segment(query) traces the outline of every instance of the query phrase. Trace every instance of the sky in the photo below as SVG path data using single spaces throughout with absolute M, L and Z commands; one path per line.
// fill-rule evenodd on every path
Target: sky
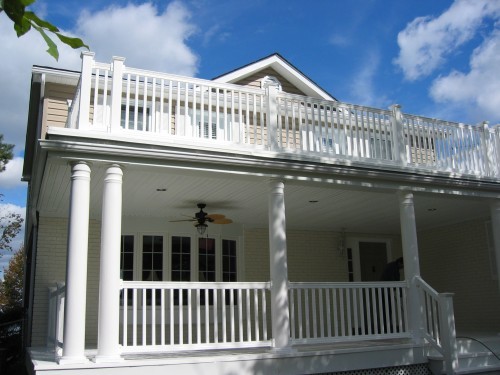
M 284 0 L 191 0 L 163 1 L 37 0 L 30 8 L 40 17 L 56 25 L 66 34 L 81 37 L 95 54 L 97 62 L 110 62 L 113 55 L 125 57 L 126 66 L 210 79 L 274 53 L 279 53 L 313 81 L 340 101 L 385 109 L 393 104 L 401 104 L 403 112 L 475 125 L 487 120 L 491 125 L 500 124 L 500 0 L 318 0 L 314 1 Z M 6 15 L 0 12 L 0 133 L 4 134 L 4 141 L 15 145 L 15 157 L 0 175 L 0 216 L 7 211 L 19 212 L 24 216 L 26 201 L 26 182 L 21 182 L 31 71 L 32 65 L 38 65 L 80 70 L 80 51 L 59 44 L 60 58 L 57 62 L 45 52 L 46 47 L 40 35 L 33 31 L 18 39 Z M 7 253 L 0 258 L 0 278 L 11 255 Z M 23 240 L 23 233 L 17 237 L 14 247 L 18 248 Z

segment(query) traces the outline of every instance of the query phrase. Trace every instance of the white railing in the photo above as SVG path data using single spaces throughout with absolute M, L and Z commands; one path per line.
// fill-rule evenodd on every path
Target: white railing
M 268 308 L 270 301 L 270 283 L 242 282 L 209 283 L 201 282 L 167 282 L 123 281 L 121 299 L 121 342 L 123 352 L 143 352 L 173 350 L 270 346 L 270 326 L 268 322 Z
M 48 349 L 53 350 L 58 354 L 62 350 L 63 340 L 64 314 L 64 308 L 66 288 L 64 282 L 59 282 L 48 288 L 48 303 L 47 346 Z
M 382 167 L 411 167 L 417 170 L 483 177 L 500 177 L 500 128 L 485 125 L 474 126 L 403 114 L 397 105 L 385 110 L 267 90 L 142 70 L 127 67 L 118 59 L 111 64 L 103 64 L 94 61 L 92 56 L 84 55 L 78 101 L 73 104 L 79 116 L 71 115 L 66 127 L 125 133 L 169 141 L 187 139 L 191 142 L 200 142 L 217 147 L 231 145 L 244 148 L 251 147 L 286 154 L 290 157 L 305 156 L 331 162 L 360 162 Z
M 291 328 L 291 338 L 293 343 L 303 343 L 328 342 L 384 338 L 409 337 L 407 310 L 407 284 L 403 282 L 350 282 L 348 283 L 290 283 L 289 290 Z
M 424 317 L 424 336 L 431 346 L 439 352 L 443 357 L 446 374 L 454 374 L 458 369 L 458 352 L 456 338 L 452 293 L 438 293 L 423 280 L 417 277 L 417 286 L 420 291 L 421 310 Z

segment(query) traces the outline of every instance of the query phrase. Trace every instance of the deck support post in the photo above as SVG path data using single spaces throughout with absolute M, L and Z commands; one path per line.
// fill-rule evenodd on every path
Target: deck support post
M 496 267 L 497 275 L 500 275 L 500 200 L 496 200 L 490 204 L 490 209 L 491 223 L 493 238 L 493 246 L 496 262 Z M 498 286 L 500 291 L 500 276 L 498 279 Z
M 270 259 L 271 295 L 272 328 L 273 340 L 273 348 L 277 350 L 288 350 L 290 341 L 290 326 L 288 292 L 288 282 L 287 259 L 285 210 L 284 189 L 284 184 L 281 180 L 270 179 L 269 203 L 268 207 L 269 213 L 269 237 Z
M 66 291 L 64 311 L 63 355 L 59 360 L 59 364 L 82 363 L 87 362 L 84 352 L 85 346 L 86 297 L 89 219 L 90 187 L 90 166 L 85 162 L 81 161 L 72 164 L 71 175 L 71 186 L 68 231 L 68 247 L 66 273 Z
M 417 286 L 416 280 L 420 275 L 418 247 L 413 193 L 403 191 L 398 194 L 400 210 L 400 219 L 405 278 L 408 282 L 409 290 L 408 296 L 409 322 L 409 328 L 413 338 L 418 342 L 422 340 L 423 336 L 423 329 L 422 314 L 420 310 L 420 305 L 419 292 Z
M 269 147 L 271 151 L 277 151 L 280 149 L 280 145 L 278 131 L 278 108 L 277 93 L 281 90 L 281 86 L 279 82 L 275 78 L 267 77 L 263 82 L 263 86 L 266 90 L 267 100 L 267 104 L 268 108 L 267 111 L 268 133 L 268 141 Z
M 122 179 L 123 173 L 121 167 L 117 165 L 111 165 L 106 172 L 104 183 L 102 210 L 101 239 L 99 293 L 98 328 L 98 350 L 94 362 L 115 362 L 120 360 L 119 337 L 120 289 L 120 252 L 122 208 Z

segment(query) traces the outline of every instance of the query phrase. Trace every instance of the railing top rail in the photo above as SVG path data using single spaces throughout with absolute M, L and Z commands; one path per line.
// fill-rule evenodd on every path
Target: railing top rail
M 201 86 L 218 88 L 230 90 L 242 91 L 254 94 L 258 94 L 261 95 L 265 93 L 265 89 L 256 88 L 234 84 L 226 83 L 222 83 L 204 79 L 166 73 L 144 70 L 135 68 L 125 67 L 123 75 L 132 74 L 152 78 L 170 80 L 190 83 L 195 84 Z
M 336 108 L 348 110 L 361 110 L 369 112 L 379 113 L 383 113 L 388 115 L 392 114 L 390 110 L 360 105 L 339 101 L 335 101 L 319 98 L 311 97 L 303 95 L 283 92 L 278 92 L 277 96 L 281 98 L 296 99 L 294 100 L 303 101 L 309 103 L 332 106 Z
M 399 287 L 408 287 L 407 281 L 387 282 L 380 282 L 289 282 L 289 288 L 292 289 L 323 288 L 347 288 L 345 289 L 354 288 L 376 288 Z
M 445 120 L 427 117 L 419 115 L 415 115 L 411 114 L 403 113 L 403 118 L 408 120 L 409 119 L 416 121 L 421 121 L 423 126 L 425 122 L 426 123 L 433 123 L 440 124 L 452 127 L 460 128 L 461 127 L 466 127 L 476 129 L 479 131 L 485 130 L 483 126 L 479 125 L 468 124 Z
M 111 70 L 112 68 L 112 64 L 108 63 L 104 63 L 95 61 L 93 67 L 94 69 L 98 69 Z
M 434 289 L 426 282 L 420 277 L 417 276 L 415 279 L 417 283 L 417 287 L 419 287 L 423 289 L 429 293 L 432 296 L 436 298 L 439 296 L 439 293 Z
M 269 282 L 185 282 L 163 281 L 122 281 L 122 288 L 153 289 L 270 289 L 271 283 Z

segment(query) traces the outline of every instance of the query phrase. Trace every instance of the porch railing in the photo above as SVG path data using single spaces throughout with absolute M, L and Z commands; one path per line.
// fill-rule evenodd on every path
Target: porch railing
M 439 293 L 436 291 L 421 278 L 416 278 L 416 284 L 420 291 L 421 309 L 424 319 L 424 336 L 431 346 L 443 356 L 445 371 L 448 374 L 455 374 L 458 368 L 458 355 L 454 317 L 452 293 Z
M 403 282 L 380 283 L 364 282 L 348 283 L 290 283 L 289 288 L 291 331 L 291 338 L 293 343 L 331 342 L 383 338 L 410 337 L 408 326 L 407 295 L 407 284 Z
M 211 283 L 201 282 L 146 282 L 124 281 L 122 288 L 121 344 L 124 352 L 131 352 L 218 348 L 270 346 L 270 324 L 268 320 L 270 297 L 270 283 L 244 282 Z
M 48 288 L 48 302 L 47 348 L 60 354 L 63 344 L 64 311 L 65 296 L 66 290 L 64 282 L 59 282 Z
M 500 178 L 500 126 L 489 127 L 485 124 L 474 126 L 405 114 L 396 106 L 386 110 L 262 89 L 148 71 L 126 67 L 121 59 L 115 59 L 111 65 L 95 62 L 92 55 L 84 55 L 80 83 L 68 117 L 67 127 L 125 134 L 180 144 L 185 140 L 211 147 L 229 147 L 240 149 L 255 148 L 292 157 L 311 158 L 330 163 L 367 163 L 384 168 L 411 167 L 417 170 L 483 177 Z

